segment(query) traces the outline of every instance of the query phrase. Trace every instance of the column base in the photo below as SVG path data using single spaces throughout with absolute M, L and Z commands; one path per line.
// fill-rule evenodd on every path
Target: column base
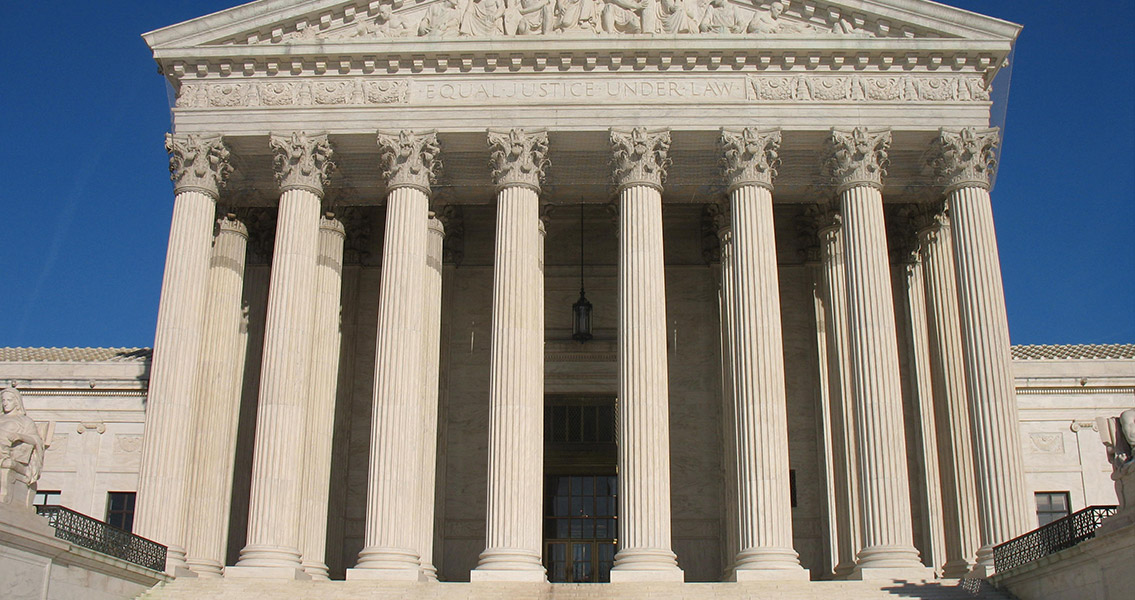
M 305 572 L 302 568 L 290 567 L 256 566 L 231 566 L 225 568 L 224 579 L 263 579 L 305 581 L 310 580 L 311 576 Z
M 541 561 L 541 556 L 536 552 L 528 550 L 512 548 L 488 548 L 480 554 L 478 566 L 470 572 L 470 582 L 498 582 L 503 581 L 526 582 L 547 582 L 546 571 Z
M 945 579 L 961 579 L 967 577 L 969 573 L 973 570 L 974 564 L 964 560 L 947 562 L 943 567 L 942 577 Z
M 764 547 L 750 547 L 739 552 L 733 568 L 733 572 L 730 581 L 769 581 L 778 580 L 805 581 L 810 579 L 810 574 L 801 567 L 797 553 L 790 548 Z
M 302 566 L 303 570 L 310 576 L 312 580 L 321 581 L 330 581 L 328 569 L 324 563 L 311 563 L 305 562 Z
M 350 580 L 416 581 L 427 581 L 418 554 L 413 550 L 385 547 L 368 547 L 360 552 L 358 562 L 355 568 L 346 570 L 346 578 Z
M 656 549 L 635 548 L 622 550 L 616 554 L 614 566 L 611 571 L 611 583 L 648 582 L 684 582 L 684 572 L 677 566 L 676 555 L 668 549 Z
M 891 580 L 924 581 L 936 579 L 933 569 L 925 566 L 920 562 L 918 551 L 913 547 L 892 545 L 888 546 L 879 545 L 862 549 L 858 556 L 858 562 L 854 570 L 846 579 L 853 580 Z
M 223 566 L 214 561 L 189 559 L 187 562 L 187 568 L 201 578 L 219 578 L 223 576 Z
M 966 577 L 968 578 L 987 579 L 995 573 L 995 566 L 992 546 L 983 546 L 976 552 L 976 562 Z

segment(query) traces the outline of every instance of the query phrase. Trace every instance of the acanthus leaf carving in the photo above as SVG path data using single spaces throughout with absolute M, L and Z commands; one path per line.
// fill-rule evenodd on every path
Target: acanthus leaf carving
M 989 90 L 982 76 L 926 76 L 904 75 L 885 76 L 835 75 L 800 75 L 748 76 L 748 96 L 750 100 L 813 102 L 851 101 L 856 102 L 937 102 L 946 101 L 969 102 L 981 102 L 990 100 Z
M 938 182 L 945 187 L 947 193 L 962 187 L 978 187 L 989 189 L 996 167 L 996 157 L 995 150 L 1000 141 L 1000 134 L 997 128 L 982 129 L 968 128 L 957 130 L 949 130 L 942 128 L 923 160 Z
M 415 132 L 403 130 L 396 132 L 379 132 L 377 137 L 387 188 L 392 189 L 399 187 L 415 187 L 428 195 L 441 167 L 440 148 L 435 131 Z
M 169 168 L 176 193 L 192 190 L 203 192 L 215 199 L 219 197 L 219 189 L 223 187 L 233 170 L 229 162 L 230 152 L 221 135 L 204 135 L 192 134 L 182 135 L 166 134 L 166 150 L 170 155 Z
M 720 142 L 722 157 L 722 167 L 726 185 L 730 190 L 743 185 L 758 185 L 772 189 L 777 170 L 781 162 L 779 151 L 781 140 L 781 130 L 762 130 L 755 128 L 746 128 L 735 130 L 723 128 L 720 135 Z
M 889 163 L 888 154 L 891 142 L 891 130 L 873 130 L 865 128 L 857 128 L 849 129 L 833 128 L 825 142 L 823 154 L 822 172 L 838 187 L 837 194 L 856 186 L 882 187 L 882 179 Z
M 489 130 L 487 135 L 490 152 L 490 166 L 493 180 L 498 187 L 513 186 L 525 186 L 533 189 L 539 193 L 549 161 L 547 157 L 548 151 L 548 135 L 545 130 L 525 131 L 518 129 L 508 130 Z
M 615 183 L 620 189 L 635 185 L 647 185 L 661 190 L 669 165 L 670 129 L 649 130 L 640 126 L 630 129 L 610 129 L 610 139 L 613 155 L 613 173 Z
M 335 165 L 331 160 L 332 151 L 327 134 L 318 134 L 310 135 L 303 132 L 293 132 L 289 134 L 270 134 L 269 144 L 274 154 L 274 163 L 276 179 L 282 192 L 292 189 L 305 189 L 322 197 L 324 188 Z

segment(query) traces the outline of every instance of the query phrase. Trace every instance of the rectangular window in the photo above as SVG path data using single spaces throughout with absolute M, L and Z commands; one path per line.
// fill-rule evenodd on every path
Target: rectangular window
M 108 498 L 106 516 L 106 522 L 112 526 L 119 528 L 128 532 L 132 531 L 133 520 L 134 516 L 136 492 L 108 492 Z
M 1035 496 L 1037 511 L 1038 523 L 1040 527 L 1070 515 L 1070 504 L 1068 492 L 1036 492 Z
M 61 491 L 52 491 L 42 490 L 37 492 L 33 500 L 33 505 L 38 506 L 58 505 L 60 503 Z

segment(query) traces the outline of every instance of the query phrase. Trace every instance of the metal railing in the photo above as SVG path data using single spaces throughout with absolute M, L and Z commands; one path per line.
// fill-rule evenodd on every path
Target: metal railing
M 1026 564 L 1068 548 L 1095 537 L 1097 530 L 1105 518 L 1116 513 L 1117 506 L 1091 506 L 994 547 L 994 557 L 995 571 L 1001 573 L 1013 568 Z
M 156 542 L 133 534 L 62 506 L 54 505 L 35 506 L 37 513 L 47 518 L 50 524 L 55 530 L 55 536 L 61 540 L 159 572 L 165 571 L 167 547 Z

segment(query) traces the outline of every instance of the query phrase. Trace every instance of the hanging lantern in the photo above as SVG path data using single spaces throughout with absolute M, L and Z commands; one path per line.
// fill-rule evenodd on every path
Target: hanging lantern
M 584 268 L 584 238 L 583 205 L 581 201 L 580 210 L 580 274 L 581 286 L 579 299 L 572 305 L 573 319 L 573 339 L 582 343 L 592 339 L 592 324 L 591 320 L 592 304 L 586 299 L 585 294 L 583 274 Z

